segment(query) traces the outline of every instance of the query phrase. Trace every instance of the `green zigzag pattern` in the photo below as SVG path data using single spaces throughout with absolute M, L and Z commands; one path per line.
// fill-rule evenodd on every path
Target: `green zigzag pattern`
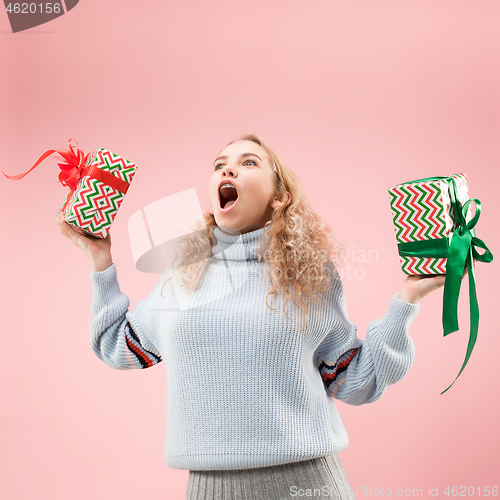
M 403 272 L 408 275 L 424 275 L 429 274 L 428 270 L 429 268 L 430 274 L 440 274 L 442 273 L 441 269 L 445 269 L 446 267 L 445 263 L 442 264 L 440 270 L 439 264 L 442 259 L 432 258 L 415 258 L 415 264 L 413 264 L 412 259 L 404 256 L 400 256 L 400 259 Z
M 103 192 L 103 188 L 109 188 L 96 179 L 87 178 L 87 180 L 78 192 L 71 206 L 71 217 L 75 219 L 71 222 L 76 226 L 79 226 L 91 232 L 97 232 L 111 225 L 124 197 L 122 193 L 116 191 L 112 194 L 107 195 Z M 98 211 L 98 201 L 108 199 L 111 206 L 105 209 L 101 209 L 101 213 L 105 218 L 98 223 L 94 222 Z M 86 190 L 91 187 L 90 193 Z M 75 214 L 77 209 L 80 215 Z
M 441 222 L 439 232 L 438 230 L 438 235 L 440 238 L 445 237 L 446 227 L 444 216 L 444 207 L 441 190 L 440 190 L 438 185 L 433 183 L 433 186 L 435 190 L 435 194 L 433 198 L 432 197 L 432 202 L 439 208 L 434 218 Z
M 110 225 L 113 220 L 112 214 L 117 212 L 124 197 L 122 193 L 116 191 L 112 194 L 105 195 L 100 189 L 102 185 L 100 182 L 94 179 L 90 179 L 94 192 L 85 194 L 82 198 L 82 201 L 87 201 L 87 205 L 91 205 L 92 208 L 81 209 L 83 213 L 87 212 L 85 219 L 91 221 L 91 226 L 95 229 L 104 225 Z M 104 217 L 104 221 L 101 220 L 97 225 L 94 225 L 96 213 L 95 210 L 101 207 L 98 202 L 107 200 L 109 201 L 110 206 L 99 210 Z
M 401 203 L 407 210 L 408 214 L 405 218 L 406 223 L 413 228 L 406 236 L 410 241 L 415 240 L 414 235 L 419 229 L 417 224 L 413 220 L 417 213 L 415 209 L 408 203 L 413 196 L 413 195 L 405 186 L 401 186 L 400 189 L 406 196 L 402 199 Z
M 404 185 L 397 186 L 401 194 L 388 190 L 391 197 L 391 206 L 393 213 L 393 221 L 398 242 L 416 240 L 415 235 L 419 230 L 423 228 L 422 238 L 431 239 L 431 232 L 436 229 L 436 223 L 429 221 L 429 215 L 433 207 L 429 204 L 435 205 L 437 209 L 434 218 L 439 225 L 438 233 L 438 237 L 444 237 L 446 229 L 443 218 L 444 210 L 442 200 L 440 199 L 441 193 L 439 186 L 435 184 L 427 183 L 428 189 L 417 184 L 411 185 L 420 195 L 416 196 L 407 189 Z M 410 199 L 414 199 L 414 203 L 421 208 L 421 213 L 410 205 Z M 431 198 L 428 202 L 423 202 L 428 195 L 431 191 Z M 407 234 L 405 234 L 407 230 L 402 223 L 406 223 L 410 228 Z M 401 209 L 396 208 L 396 204 L 399 199 Z M 402 234 L 408 239 L 402 240 Z
M 392 197 L 391 204 L 393 211 L 393 220 L 396 231 L 396 238 L 398 242 L 407 241 L 402 238 L 403 234 L 407 231 L 407 228 L 403 225 L 401 221 L 407 222 L 408 213 L 404 211 L 396 206 L 398 200 L 400 201 L 400 205 L 403 205 L 403 201 L 405 197 L 398 192 L 396 193 L 389 191 L 389 192 Z M 401 190 L 401 186 L 398 186 L 395 188 Z M 403 195 L 407 194 L 406 191 L 403 191 Z
M 403 226 L 399 222 L 399 218 L 403 217 L 403 213 L 396 208 L 396 203 L 399 198 L 399 196 L 395 194 L 392 190 L 389 190 L 389 194 L 391 198 L 390 202 L 393 214 L 393 222 L 396 232 L 396 237 L 397 241 L 401 241 L 401 234 L 404 230 Z
M 429 194 L 429 190 L 424 188 L 417 184 L 413 187 L 416 191 L 420 192 L 420 196 L 417 198 L 416 203 L 422 208 L 420 215 L 419 221 L 424 227 L 422 233 L 423 239 L 431 239 L 430 234 L 435 225 L 429 221 L 429 217 L 428 217 L 431 212 L 432 207 L 428 203 L 424 201 Z

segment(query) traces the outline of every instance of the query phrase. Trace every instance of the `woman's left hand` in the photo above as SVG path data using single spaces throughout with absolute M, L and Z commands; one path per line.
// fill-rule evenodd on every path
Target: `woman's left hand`
M 410 275 L 412 276 L 407 276 L 403 282 L 401 290 L 398 295 L 400 299 L 406 302 L 417 304 L 424 297 L 433 291 L 443 287 L 445 282 L 445 275 Z M 467 273 L 467 266 L 466 264 L 462 278 L 463 280 Z M 475 268 L 476 261 L 473 261 Z

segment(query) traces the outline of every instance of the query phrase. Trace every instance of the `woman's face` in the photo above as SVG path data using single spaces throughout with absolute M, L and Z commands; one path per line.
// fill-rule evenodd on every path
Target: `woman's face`
M 242 140 L 231 144 L 222 150 L 212 166 L 213 170 L 208 186 L 210 202 L 217 225 L 225 232 L 232 234 L 242 234 L 262 228 L 271 217 L 273 210 L 280 205 L 280 201 L 275 197 L 274 188 L 274 174 L 271 160 L 266 152 L 257 144 L 252 141 Z M 222 184 L 228 182 L 233 183 L 236 189 L 222 189 L 219 195 L 219 189 Z M 237 198 L 235 202 L 229 201 L 223 209 L 220 205 L 225 203 L 225 199 L 233 200 Z

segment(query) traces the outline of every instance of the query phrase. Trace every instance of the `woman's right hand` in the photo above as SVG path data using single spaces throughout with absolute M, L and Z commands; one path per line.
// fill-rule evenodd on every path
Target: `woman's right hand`
M 105 239 L 88 237 L 76 231 L 72 226 L 65 222 L 62 214 L 60 211 L 55 220 L 56 224 L 59 228 L 60 232 L 69 239 L 83 251 L 91 261 L 93 271 L 102 271 L 108 268 L 112 263 L 111 250 L 110 252 L 111 242 L 111 237 L 109 232 Z

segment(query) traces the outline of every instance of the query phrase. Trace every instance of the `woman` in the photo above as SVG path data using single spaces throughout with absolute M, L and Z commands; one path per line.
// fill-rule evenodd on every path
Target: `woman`
M 306 201 L 296 177 L 257 134 L 247 134 L 228 144 L 215 159 L 208 187 L 211 211 L 193 225 L 195 238 L 185 238 L 149 297 L 128 312 L 129 298 L 120 291 L 110 250 L 110 236 L 101 241 L 84 237 L 60 219 L 56 221 L 62 233 L 83 250 L 91 261 L 93 292 L 91 335 L 94 354 L 114 369 L 147 368 L 165 360 L 167 372 L 168 416 L 164 459 L 170 467 L 190 470 L 187 499 L 279 499 L 294 496 L 335 496 L 343 499 L 354 498 L 337 453 L 347 446 L 347 435 L 334 403 L 334 398 L 356 406 L 378 400 L 387 388 L 403 378 L 413 363 L 414 347 L 407 330 L 419 310 L 419 300 L 444 284 L 444 276 L 405 278 L 400 293 L 393 296 L 383 318 L 370 323 L 365 340 L 358 340 L 355 326 L 348 320 L 341 280 L 334 266 L 339 252 L 329 235 L 330 229 L 319 220 Z M 276 308 L 268 304 L 270 294 L 276 301 Z

